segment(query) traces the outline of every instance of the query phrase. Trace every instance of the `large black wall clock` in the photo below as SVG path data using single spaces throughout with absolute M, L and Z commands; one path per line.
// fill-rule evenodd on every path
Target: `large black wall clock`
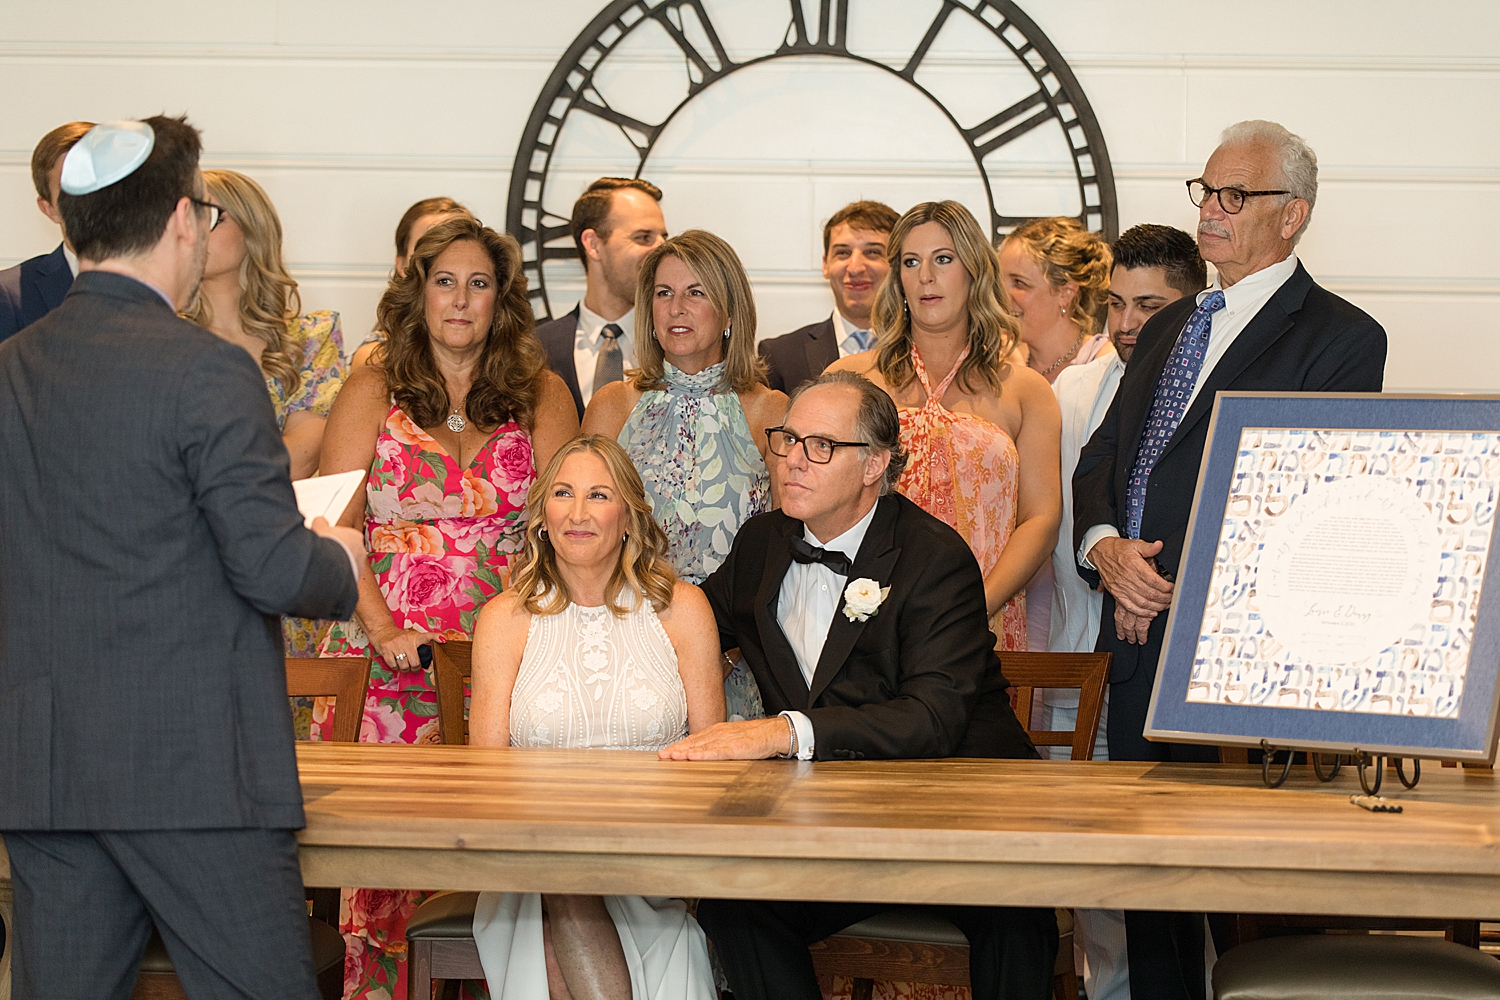
M 843 57 L 896 75 L 928 97 L 958 131 L 985 182 L 993 235 L 998 237 L 1026 219 L 1003 214 L 996 208 L 996 185 L 1004 182 L 1003 171 L 984 162 L 994 151 L 1051 122 L 1061 129 L 1070 157 L 1084 225 L 1112 239 L 1118 234 L 1118 213 L 1112 172 L 1102 133 L 1079 83 L 1052 44 L 1020 8 L 1007 0 L 939 0 L 935 16 L 911 17 L 910 31 L 916 45 L 904 65 L 895 65 L 849 49 L 849 18 L 860 15 L 861 5 L 845 0 L 788 0 L 789 9 L 767 0 L 767 16 L 787 19 L 780 46 L 750 57 L 732 58 L 703 0 L 612 0 L 575 39 L 551 74 L 533 108 L 514 160 L 507 210 L 507 229 L 521 242 L 533 307 L 539 319 L 551 315 L 543 262 L 578 258 L 565 218 L 546 210 L 543 202 L 558 138 L 572 115 L 589 115 L 621 131 L 635 153 L 634 174 L 639 177 L 657 140 L 672 118 L 699 93 L 738 70 L 774 59 L 801 56 Z M 916 78 L 941 30 L 955 17 L 967 18 L 999 39 L 1035 83 L 1035 91 L 977 121 L 962 121 Z M 644 121 L 611 107 L 596 85 L 596 77 L 633 31 L 654 22 L 682 52 L 687 86 L 659 121 Z

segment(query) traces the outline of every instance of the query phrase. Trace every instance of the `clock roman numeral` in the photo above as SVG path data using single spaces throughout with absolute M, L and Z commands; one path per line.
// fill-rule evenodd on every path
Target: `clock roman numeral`
M 1016 139 L 1052 118 L 1054 113 L 1046 92 L 1041 89 L 977 125 L 962 132 L 973 148 L 977 157 L 981 159 L 1000 147 Z M 1017 122 L 1026 113 L 1037 107 L 1042 109 Z
M 715 28 L 703 7 L 701 0 L 680 0 L 674 3 L 669 1 L 650 13 L 681 50 L 688 62 L 689 97 L 738 66 L 728 56 Z M 688 37 L 684 7 L 691 11 L 709 45 L 711 52 L 704 52 Z
M 636 150 L 643 162 L 662 128 L 662 124 L 649 124 L 610 107 L 601 95 L 591 88 L 583 92 L 574 103 L 574 107 L 616 125 Z
M 782 46 L 778 50 L 777 55 L 797 53 L 847 53 L 848 0 L 819 0 L 818 36 L 814 40 L 808 29 L 808 0 L 790 0 L 791 18 Z

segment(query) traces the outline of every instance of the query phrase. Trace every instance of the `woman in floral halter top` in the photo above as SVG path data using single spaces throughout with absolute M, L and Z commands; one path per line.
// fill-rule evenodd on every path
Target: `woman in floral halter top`
M 830 368 L 859 371 L 887 391 L 898 405 L 903 442 L 911 458 L 896 487 L 934 516 L 955 527 L 971 547 L 982 570 L 992 626 L 1005 650 L 1026 650 L 1025 585 L 1055 546 L 1061 516 L 1060 413 L 1049 383 L 1011 355 L 1019 339 L 1016 322 L 1004 309 L 995 254 L 977 223 L 964 206 L 948 201 L 920 204 L 901 217 L 889 240 L 890 274 L 878 293 L 873 318 L 879 344 L 874 350 L 842 359 Z
M 766 386 L 763 365 L 755 351 L 755 309 L 749 281 L 735 252 L 723 239 L 701 230 L 689 230 L 657 246 L 642 261 L 635 312 L 639 369 L 594 393 L 584 417 L 583 430 L 619 440 L 641 476 L 656 518 L 667 537 L 669 557 L 679 578 L 698 585 L 722 563 L 741 524 L 772 507 L 771 478 L 766 463 L 766 428 L 779 424 L 787 405 L 786 395 Z M 726 663 L 726 700 L 729 717 L 758 718 L 765 713 L 753 678 L 743 665 Z
M 364 742 L 438 742 L 436 694 L 417 647 L 435 641 L 472 639 L 476 615 L 489 599 L 508 586 L 511 559 L 520 549 L 526 526 L 525 505 L 537 468 L 577 432 L 576 410 L 563 380 L 546 369 L 544 351 L 535 339 L 518 244 L 469 217 L 456 217 L 434 226 L 416 243 L 407 273 L 394 279 L 378 306 L 379 322 L 390 336 L 380 361 L 354 371 L 334 405 L 324 438 L 319 470 L 324 474 L 368 469 L 364 502 L 352 502 L 341 523 L 364 528 L 370 558 L 354 620 L 333 625 L 323 643 L 321 656 L 374 656 L 360 740 Z M 405 922 L 425 894 L 415 891 L 349 890 L 342 929 L 351 942 L 345 997 L 405 996 Z

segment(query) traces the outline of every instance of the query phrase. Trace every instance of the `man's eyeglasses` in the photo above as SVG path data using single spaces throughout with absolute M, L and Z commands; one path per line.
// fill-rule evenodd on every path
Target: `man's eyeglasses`
M 212 202 L 189 195 L 189 200 L 196 205 L 208 209 L 210 225 L 208 230 L 213 231 L 227 216 L 227 211 L 222 207 Z
M 1200 179 L 1196 179 L 1186 182 L 1191 203 L 1200 208 L 1209 198 L 1217 196 L 1221 207 L 1227 214 L 1237 214 L 1243 209 L 1246 198 L 1261 196 L 1292 194 L 1288 191 L 1278 190 L 1248 191 L 1233 187 L 1217 188 L 1209 186 Z
M 798 444 L 802 444 L 805 455 L 810 462 L 818 464 L 828 464 L 834 456 L 836 449 L 842 447 L 869 447 L 869 443 L 859 442 L 836 441 L 819 435 L 798 436 L 782 427 L 765 429 L 771 452 L 780 457 L 787 457 Z

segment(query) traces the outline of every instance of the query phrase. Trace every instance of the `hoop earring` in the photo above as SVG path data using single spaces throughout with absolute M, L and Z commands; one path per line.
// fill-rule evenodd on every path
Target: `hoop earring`
M 548 533 L 546 527 L 541 527 L 538 532 L 539 539 L 543 541 L 548 541 Z

